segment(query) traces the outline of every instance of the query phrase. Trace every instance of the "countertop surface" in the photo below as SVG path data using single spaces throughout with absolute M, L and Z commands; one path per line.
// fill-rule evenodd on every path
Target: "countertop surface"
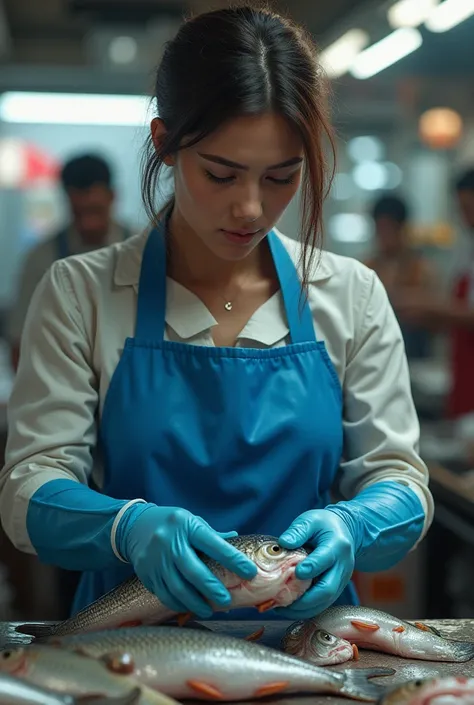
M 422 661 L 412 661 L 374 652 L 360 650 L 360 660 L 356 662 L 349 662 L 351 668 L 389 667 L 397 670 L 393 676 L 376 679 L 379 683 L 389 686 L 409 680 L 433 676 L 437 674 L 470 676 L 474 678 L 474 660 L 466 663 L 446 663 Z M 427 624 L 431 625 L 439 629 L 443 636 L 457 640 L 474 641 L 474 619 L 468 620 L 422 620 Z M 224 632 L 237 637 L 243 637 L 257 631 L 264 623 L 260 622 L 226 621 L 210 621 L 203 624 L 217 632 Z M 301 705 L 305 703 L 343 705 L 348 703 L 348 699 L 325 696 L 293 696 L 289 697 L 274 697 L 270 701 L 275 703 Z M 0 645 L 2 649 L 29 643 L 31 639 L 15 631 L 15 626 L 19 623 L 0 623 Z M 265 632 L 260 642 L 269 646 L 277 647 L 284 631 L 290 623 L 275 621 L 265 623 Z M 337 666 L 327 667 L 336 670 L 341 670 L 349 664 L 342 664 Z M 265 702 L 269 702 L 268 697 Z

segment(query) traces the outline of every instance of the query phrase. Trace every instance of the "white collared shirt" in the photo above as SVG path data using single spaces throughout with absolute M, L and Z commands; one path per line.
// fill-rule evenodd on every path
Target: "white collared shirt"
M 40 486 L 52 479 L 71 478 L 86 483 L 92 478 L 100 488 L 103 470 L 94 457 L 100 419 L 110 380 L 118 363 L 126 338 L 134 335 L 140 266 L 146 235 L 139 235 L 105 249 L 57 261 L 44 277 L 33 297 L 23 333 L 20 363 L 8 411 L 10 429 L 6 451 L 6 464 L 0 475 L 0 509 L 3 525 L 12 542 L 23 551 L 34 552 L 26 530 L 27 503 Z M 428 488 L 428 471 L 418 454 L 419 426 L 411 395 L 408 369 L 401 332 L 383 286 L 375 274 L 356 260 L 324 252 L 315 260 L 310 277 L 308 299 L 317 338 L 324 341 L 343 390 L 344 457 L 338 476 L 338 489 L 347 499 L 378 480 L 397 480 L 413 488 L 425 508 L 425 532 L 433 518 L 433 501 Z M 202 301 L 183 287 L 168 278 L 165 339 L 197 345 L 213 346 L 212 331 L 217 322 Z M 238 337 L 237 346 L 261 348 L 285 346 L 291 341 L 280 291 L 255 312 Z M 277 232 L 298 268 L 301 245 Z

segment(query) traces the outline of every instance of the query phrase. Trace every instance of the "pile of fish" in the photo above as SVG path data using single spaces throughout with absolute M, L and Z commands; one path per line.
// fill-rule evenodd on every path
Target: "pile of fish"
M 286 652 L 320 665 L 343 663 L 358 656 L 358 649 L 363 648 L 383 652 L 405 658 L 449 662 L 464 662 L 474 658 L 474 643 L 450 640 L 443 637 L 434 629 L 419 622 L 412 624 L 375 609 L 356 606 L 334 606 L 314 618 L 291 625 L 283 638 L 282 647 Z
M 394 669 L 384 668 L 332 670 L 324 667 L 358 658 L 358 648 L 369 648 L 410 658 L 444 661 L 466 661 L 474 656 L 474 644 L 447 640 L 434 630 L 420 623 L 409 624 L 380 611 L 351 606 L 330 608 L 314 619 L 293 624 L 286 633 L 280 651 L 250 641 L 258 638 L 259 632 L 244 640 L 206 630 L 161 625 L 176 617 L 181 624 L 192 615 L 177 615 L 146 590 L 137 578 L 131 578 L 70 619 L 53 625 L 23 625 L 18 630 L 37 637 L 31 646 L 0 651 L 0 705 L 77 705 L 85 699 L 97 705 L 177 705 L 173 698 L 229 701 L 258 699 L 277 694 L 328 694 L 363 701 L 395 705 L 401 702 L 417 705 L 428 700 L 400 700 L 400 689 L 391 691 L 372 678 L 394 674 Z M 307 590 L 312 582 L 297 580 L 294 569 L 308 554 L 307 549 L 285 550 L 274 537 L 256 535 L 232 538 L 228 540 L 256 563 L 259 572 L 254 579 L 246 582 L 205 556 L 200 557 L 231 592 L 232 602 L 226 610 L 252 606 L 261 612 L 277 607 L 289 605 Z M 423 681 L 423 685 L 404 684 L 403 697 L 434 686 Z

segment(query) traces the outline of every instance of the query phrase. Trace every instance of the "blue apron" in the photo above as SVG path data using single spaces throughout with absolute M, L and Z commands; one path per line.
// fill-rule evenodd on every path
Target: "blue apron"
M 323 342 L 316 340 L 312 317 L 306 301 L 302 307 L 301 286 L 294 264 L 278 236 L 272 231 L 267 237 L 280 283 L 291 337 L 289 346 L 267 349 L 196 346 L 164 340 L 166 301 L 166 227 L 163 220 L 160 228 L 150 233 L 144 250 L 139 284 L 135 338 L 127 338 L 105 400 L 100 431 L 104 468 L 103 493 L 118 499 L 143 498 L 158 505 L 182 507 L 204 518 L 215 530 L 280 535 L 303 511 L 326 506 L 330 501 L 329 492 L 339 467 L 342 451 L 342 389 Z M 75 612 L 133 574 L 131 565 L 125 564 L 114 569 L 83 574 L 74 605 Z M 338 601 L 352 605 L 357 599 L 351 584 Z M 237 610 L 231 618 L 257 618 L 256 610 Z

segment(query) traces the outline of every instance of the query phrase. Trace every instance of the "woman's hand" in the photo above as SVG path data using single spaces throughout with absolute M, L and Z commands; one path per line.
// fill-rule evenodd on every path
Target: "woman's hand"
M 212 614 L 211 602 L 224 607 L 231 602 L 231 595 L 220 580 L 216 577 L 198 556 L 197 551 L 205 554 L 245 580 L 252 579 L 257 573 L 257 565 L 224 539 L 238 535 L 234 532 L 220 533 L 214 530 L 201 518 L 182 508 L 162 507 L 152 504 L 138 504 L 130 508 L 130 512 L 137 511 L 137 518 L 132 518 L 120 542 L 124 557 L 132 564 L 137 575 L 147 589 L 154 593 L 167 607 L 179 613 L 190 612 L 201 618 L 209 618 Z
M 314 547 L 313 552 L 296 567 L 296 577 L 302 580 L 318 578 L 317 582 L 300 598 L 290 606 L 275 610 L 283 617 L 293 620 L 307 619 L 320 613 L 335 602 L 349 582 L 353 573 L 355 558 L 355 550 L 353 538 L 346 524 L 339 516 L 328 510 L 320 509 L 302 513 L 279 538 L 279 542 L 284 548 L 293 549 L 309 544 Z

